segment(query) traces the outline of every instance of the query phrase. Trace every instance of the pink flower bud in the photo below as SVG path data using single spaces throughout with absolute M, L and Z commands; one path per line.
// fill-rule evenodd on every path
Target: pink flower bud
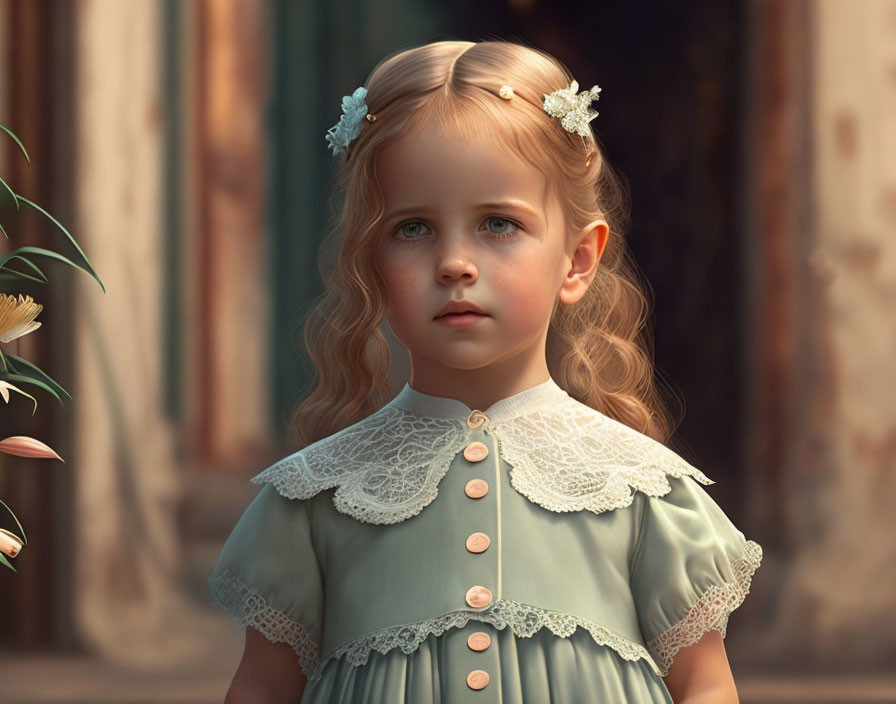
M 22 540 L 18 538 L 15 534 L 5 529 L 0 529 L 0 551 L 11 557 L 15 557 L 19 552 L 23 544 Z
M 0 441 L 0 451 L 10 454 L 24 457 L 43 458 L 54 458 L 62 460 L 50 447 L 38 440 L 27 436 L 10 436 Z

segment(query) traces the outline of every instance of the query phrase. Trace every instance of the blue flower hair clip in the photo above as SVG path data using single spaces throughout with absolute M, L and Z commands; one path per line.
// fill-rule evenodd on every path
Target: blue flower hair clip
M 351 96 L 344 96 L 342 102 L 343 114 L 337 124 L 330 128 L 326 134 L 326 139 L 335 156 L 345 151 L 350 143 L 360 134 L 361 122 L 365 117 L 370 123 L 376 119 L 374 115 L 368 113 L 368 107 L 365 102 L 367 91 L 363 86 L 356 89 Z

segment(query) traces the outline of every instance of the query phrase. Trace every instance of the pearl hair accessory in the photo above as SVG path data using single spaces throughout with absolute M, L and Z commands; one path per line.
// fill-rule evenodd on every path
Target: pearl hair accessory
M 543 96 L 543 109 L 552 117 L 559 119 L 562 127 L 569 132 L 577 134 L 584 138 L 590 136 L 589 124 L 599 113 L 590 108 L 591 102 L 599 99 L 600 87 L 596 85 L 589 90 L 578 93 L 578 83 L 574 79 L 568 88 L 559 89 Z M 348 146 L 360 133 L 362 119 L 372 123 L 376 120 L 376 116 L 369 113 L 365 100 L 368 91 L 363 86 L 356 89 L 351 96 L 344 96 L 342 102 L 343 114 L 338 123 L 327 131 L 326 138 L 334 155 L 347 151 Z M 510 101 L 515 95 L 513 87 L 509 85 L 501 85 L 498 95 L 503 99 Z M 593 154 L 587 158 L 586 166 L 590 166 Z

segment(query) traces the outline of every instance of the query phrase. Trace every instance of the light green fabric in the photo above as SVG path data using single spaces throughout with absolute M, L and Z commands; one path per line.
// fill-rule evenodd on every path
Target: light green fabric
M 307 502 L 287 499 L 279 495 L 272 485 L 265 485 L 243 513 L 223 547 L 212 574 L 208 579 L 214 604 L 230 612 L 240 626 L 252 625 L 273 641 L 289 643 L 299 655 L 303 668 L 310 671 L 319 659 L 319 645 L 323 632 L 323 606 L 324 594 L 321 571 L 316 558 L 312 538 Z
M 729 584 L 746 587 L 733 564 L 749 545 L 705 490 L 690 477 L 668 478 L 673 490 L 661 498 L 634 492 L 632 505 L 598 514 L 587 511 L 556 513 L 531 502 L 511 487 L 508 464 L 501 458 L 495 437 L 480 430 L 472 436 L 490 447 L 487 459 L 472 464 L 458 453 L 438 487 L 438 496 L 415 517 L 390 525 L 367 524 L 334 509 L 331 489 L 307 499 L 285 499 L 266 484 L 233 530 L 209 579 L 218 604 L 232 613 L 240 624 L 252 623 L 273 640 L 290 641 L 311 678 L 301 702 L 516 702 L 531 701 L 672 702 L 663 682 L 660 658 L 647 647 L 665 632 L 673 632 L 709 588 Z M 530 637 L 517 637 L 495 616 L 493 607 L 502 600 L 534 606 L 558 617 L 569 614 L 582 622 L 562 637 L 532 618 Z M 347 662 L 345 650 L 366 636 L 439 618 L 450 613 L 469 621 L 439 630 L 415 643 L 412 627 L 403 631 L 397 647 L 389 640 L 374 641 L 363 665 Z M 491 589 L 493 602 L 480 610 L 467 606 L 464 595 L 473 584 Z M 469 553 L 464 542 L 473 531 L 487 534 L 492 542 L 483 553 Z M 467 648 L 466 635 L 482 630 L 493 638 L 490 647 L 480 653 Z M 476 668 L 489 672 L 491 683 L 478 692 L 467 687 L 466 675 Z M 489 492 L 477 500 L 464 494 L 464 486 L 473 477 L 488 481 Z M 271 618 L 277 625 L 264 631 Z
M 479 702 L 513 704 L 672 704 L 672 699 L 662 679 L 658 678 L 645 660 L 627 661 L 619 658 L 613 650 L 596 644 L 589 634 L 578 628 L 570 637 L 561 638 L 544 629 L 527 638 L 517 638 L 509 628 L 499 630 L 470 621 L 465 627 L 446 631 L 442 636 L 431 636 L 408 655 L 396 648 L 384 654 L 373 652 L 366 666 L 356 667 L 341 659 L 331 661 L 320 680 L 306 689 L 300 704 L 393 704 L 405 702 L 416 704 L 454 704 Z M 484 630 L 492 636 L 491 646 L 481 653 L 469 649 L 465 641 L 471 633 Z M 492 678 L 485 688 L 475 691 L 466 686 L 466 673 L 478 669 L 488 672 Z
M 631 569 L 631 587 L 642 635 L 655 660 L 665 675 L 679 648 L 696 640 L 709 629 L 721 630 L 724 636 L 728 614 L 740 605 L 747 594 L 752 576 L 759 565 L 762 555 L 761 547 L 737 529 L 703 487 L 687 475 L 678 479 L 670 479 L 672 490 L 664 496 L 654 497 L 637 492 L 630 510 L 641 515 L 637 543 Z

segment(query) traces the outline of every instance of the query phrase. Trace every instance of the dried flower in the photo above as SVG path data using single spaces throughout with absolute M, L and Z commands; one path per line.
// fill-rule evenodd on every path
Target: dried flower
M 34 318 L 41 312 L 42 306 L 34 302 L 31 296 L 24 297 L 19 293 L 18 301 L 14 296 L 7 294 L 0 294 L 0 341 L 5 343 L 27 334 L 40 327 L 41 322 L 34 322 Z

